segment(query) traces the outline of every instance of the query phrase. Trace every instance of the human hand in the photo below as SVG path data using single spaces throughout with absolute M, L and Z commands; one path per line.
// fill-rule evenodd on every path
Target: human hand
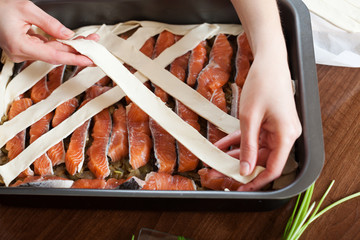
M 65 39 L 69 39 L 74 36 L 74 32 L 64 26 L 60 22 L 43 11 L 30 1 L 26 0 L 0 0 L 0 46 L 10 59 L 15 62 L 21 62 L 27 60 L 39 60 L 53 64 L 62 64 L 82 66 L 92 65 L 93 63 L 90 59 L 78 53 L 72 48 L 57 41 L 52 38 Z M 45 37 L 34 33 L 30 26 L 35 25 L 51 36 L 51 40 Z M 92 34 L 85 38 L 91 40 L 98 40 L 98 35 Z
M 253 62 L 242 90 L 240 102 L 240 131 L 229 135 L 215 143 L 216 146 L 223 150 L 235 144 L 240 144 L 240 148 L 233 149 L 227 153 L 234 157 L 239 157 L 240 161 L 240 175 L 247 175 L 251 173 L 256 165 L 264 166 L 265 170 L 258 175 L 254 180 L 249 183 L 239 187 L 238 191 L 251 191 L 260 189 L 270 182 L 280 176 L 294 142 L 301 135 L 301 125 L 296 111 L 289 71 L 286 64 L 279 62 L 275 59 L 262 56 L 258 56 Z

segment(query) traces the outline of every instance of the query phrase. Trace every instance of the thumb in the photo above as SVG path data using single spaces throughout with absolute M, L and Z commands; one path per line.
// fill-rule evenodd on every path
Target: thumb
M 250 174 L 253 170 L 256 164 L 258 149 L 258 143 L 260 124 L 261 123 L 257 124 L 258 121 L 254 121 L 253 119 L 251 120 L 241 122 L 241 130 L 242 134 L 241 134 L 240 157 L 240 174 L 244 176 Z
M 37 26 L 43 30 L 43 31 L 52 36 L 56 38 L 63 39 L 67 39 L 71 38 L 74 34 L 75 33 L 71 30 L 67 28 L 56 19 L 46 13 L 41 9 L 31 2 L 29 2 L 27 7 L 25 8 L 27 12 L 26 11 L 27 21 L 30 23 Z

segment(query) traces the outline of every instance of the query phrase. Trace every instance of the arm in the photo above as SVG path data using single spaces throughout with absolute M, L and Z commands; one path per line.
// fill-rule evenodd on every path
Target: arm
M 256 178 L 252 182 L 242 186 L 239 190 L 243 191 L 258 190 L 273 180 L 280 176 L 294 142 L 301 133 L 301 125 L 296 111 L 287 59 L 287 51 L 281 27 L 276 0 L 232 0 L 233 5 L 237 12 L 248 38 L 254 56 L 254 60 L 250 69 L 242 90 L 240 102 L 240 126 L 241 133 L 234 133 L 219 141 L 216 145 L 220 148 L 224 149 L 235 142 L 241 142 L 240 149 L 232 150 L 231 155 L 239 155 L 240 163 L 240 174 L 247 175 L 251 173 L 256 165 L 263 165 L 267 168 Z
M 32 32 L 31 28 L 32 24 L 37 26 L 52 37 L 60 39 L 68 39 L 72 37 L 74 33 L 61 24 L 59 21 L 47 14 L 30 1 L 26 0 L 0 0 L 0 46 L 12 61 L 19 62 L 27 60 L 40 60 L 54 64 L 85 65 L 91 65 L 92 61 L 86 57 L 79 54 L 71 48 L 56 41 L 45 38 Z M 91 39 L 96 40 L 97 36 L 92 36 L 88 38 Z

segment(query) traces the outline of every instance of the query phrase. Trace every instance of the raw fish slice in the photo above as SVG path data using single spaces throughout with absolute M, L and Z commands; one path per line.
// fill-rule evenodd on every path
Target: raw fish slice
M 198 82 L 197 91 L 206 98 L 210 99 L 212 94 L 216 89 L 220 88 L 225 85 L 228 81 L 230 76 L 231 70 L 231 60 L 233 52 L 232 48 L 229 42 L 224 34 L 219 34 L 216 38 L 210 53 L 210 61 L 206 66 L 200 73 L 198 78 Z
M 72 188 L 93 189 L 104 189 L 106 186 L 106 181 L 103 179 L 79 179 L 75 181 L 71 187 Z
M 155 38 L 152 37 L 148 39 L 141 48 L 140 51 L 141 52 L 146 56 L 150 58 L 152 57 L 154 50 L 155 42 Z
M 177 58 L 171 63 L 170 68 L 170 72 L 180 80 L 184 82 L 186 77 L 186 72 L 188 65 L 190 54 L 190 52 L 189 52 Z
M 54 173 L 53 171 L 51 159 L 49 158 L 47 154 L 44 154 L 42 155 L 34 161 L 33 166 L 34 164 L 34 171 L 36 175 L 44 176 L 49 175 L 53 175 Z
M 158 171 L 161 172 L 172 173 L 174 169 L 176 162 L 176 149 L 175 138 L 173 137 L 167 132 L 150 117 L 150 128 L 152 136 L 154 147 L 154 152 L 156 160 L 156 166 L 158 167 Z
M 110 143 L 108 152 L 108 156 L 110 157 L 113 162 L 118 161 L 127 156 L 129 152 L 128 135 L 127 129 L 126 112 L 125 108 L 121 105 L 119 105 L 119 107 L 113 112 L 112 117 L 113 123 L 113 127 L 110 139 Z
M 52 122 L 52 127 L 56 127 L 58 125 L 64 120 L 70 116 L 76 109 L 78 106 L 78 100 L 75 98 L 73 98 L 65 102 L 56 108 L 54 116 Z M 53 167 L 54 166 L 61 163 L 65 162 L 65 150 L 63 141 L 61 141 L 55 145 L 48 150 L 47 153 L 52 162 Z
M 197 167 L 199 160 L 196 156 L 180 143 L 178 142 L 177 141 L 178 165 L 178 171 L 181 172 L 191 171 L 195 169 Z M 192 111 L 180 102 L 178 100 L 176 103 L 177 114 L 186 122 L 197 130 L 200 131 L 200 125 L 198 122 L 198 115 Z
M 28 176 L 23 180 L 19 180 L 14 183 L 14 184 L 10 185 L 10 187 L 34 187 L 55 188 L 70 188 L 72 185 L 74 181 L 56 176 Z
M 79 127 L 72 133 L 70 140 L 69 146 L 66 153 L 65 158 L 65 162 L 66 168 L 69 174 L 72 175 L 80 171 L 83 165 L 85 157 L 85 148 L 88 136 L 88 131 L 90 123 L 91 120 L 87 120 Z M 90 100 L 84 100 L 81 105 L 80 108 L 88 102 Z
M 191 153 L 188 149 L 178 142 L 177 141 L 178 165 L 179 163 L 178 171 L 181 172 L 194 170 L 197 166 L 199 161 L 197 157 Z M 186 72 L 189 60 L 189 53 L 179 57 L 173 61 L 170 67 L 170 72 L 180 80 L 185 82 Z M 193 112 L 180 102 L 176 99 L 176 111 L 179 116 L 186 122 L 192 126 L 199 131 L 200 130 L 200 126 L 198 122 L 198 115 Z
M 176 145 L 175 138 L 168 133 L 159 125 L 154 120 L 150 118 L 149 122 L 154 146 L 154 151 L 155 157 L 157 161 L 156 164 L 159 172 L 163 172 L 172 173 L 174 169 L 176 162 Z M 169 47 L 175 43 L 176 39 L 175 35 L 165 30 L 159 36 L 156 42 L 153 59 L 161 54 L 165 49 Z M 159 97 L 163 102 L 167 102 L 168 98 L 168 94 L 159 87 L 155 86 L 155 95 Z
M 222 89 L 222 88 L 217 89 L 219 90 L 214 91 L 210 101 L 215 105 L 225 112 L 227 112 L 227 109 L 225 95 L 223 90 Z M 210 142 L 213 143 L 217 142 L 217 141 L 226 136 L 226 133 L 223 132 L 214 125 L 212 123 L 208 122 L 207 133 L 207 137 Z
M 31 92 L 31 98 L 34 103 L 37 103 L 46 98 L 50 95 L 50 92 L 47 85 L 46 80 L 46 76 L 41 79 L 32 87 Z
M 141 52 L 146 56 L 150 58 L 152 57 L 154 50 L 155 43 L 155 39 L 156 38 L 152 37 L 148 39 L 141 48 L 140 51 Z M 135 69 L 130 66 L 126 64 L 123 65 L 128 68 L 131 73 L 135 73 L 136 71 L 136 69 Z M 128 105 L 131 101 L 126 95 L 125 98 Z M 114 86 L 117 84 L 113 83 Z
M 48 131 L 51 119 L 52 119 L 53 113 L 49 113 L 43 117 L 31 126 L 29 131 L 30 137 L 30 144 L 34 142 L 37 139 Z M 51 161 L 47 154 L 45 153 L 35 160 L 33 164 L 34 164 L 34 170 L 35 174 L 43 176 L 47 175 L 51 175 L 53 174 L 53 170 Z
M 105 86 L 109 84 L 111 80 L 108 76 L 106 76 L 104 77 L 94 84 L 101 86 Z
M 218 34 L 216 38 L 212 47 L 209 58 L 211 63 L 219 66 L 216 66 L 222 69 L 226 72 L 230 72 L 231 70 L 231 59 L 233 54 L 233 50 L 225 34 Z
M 21 153 L 25 148 L 26 130 L 23 130 L 6 143 L 6 147 L 5 147 L 8 152 L 8 156 L 10 160 L 14 159 L 17 155 Z M 13 102 L 11 106 L 8 115 L 10 121 L 13 118 L 21 112 L 25 110 L 32 105 L 32 100 L 29 98 L 23 98 Z M 34 175 L 33 171 L 29 168 L 25 169 L 20 175 L 21 177 L 25 176 Z
M 52 120 L 52 126 L 55 127 L 59 125 L 60 123 L 66 119 L 75 111 L 79 104 L 78 100 L 76 98 L 72 98 L 58 106 L 55 111 L 54 116 Z
M 47 78 L 47 86 L 50 93 L 52 92 L 58 87 L 62 84 L 65 70 L 65 65 L 62 65 L 57 67 L 48 73 Z
M 92 86 L 86 90 L 86 94 L 85 99 L 92 99 L 111 89 L 111 87 L 105 86 L 94 85 Z
M 191 52 L 190 59 L 189 58 L 188 74 L 187 81 L 186 81 L 189 86 L 194 87 L 196 83 L 197 78 L 199 74 L 203 68 L 207 59 L 206 41 L 203 41 L 196 46 Z
M 133 169 L 137 169 L 145 165 L 149 161 L 150 157 L 150 153 L 152 146 L 152 142 L 150 137 L 149 120 L 149 116 L 144 112 L 135 104 L 131 103 L 126 107 L 127 117 L 128 138 L 129 142 L 129 162 Z
M 154 59 L 160 55 L 165 49 L 169 47 L 175 43 L 175 35 L 165 30 L 166 31 L 161 32 L 158 37 L 156 43 L 154 51 L 153 59 Z M 163 102 L 167 102 L 168 98 L 168 94 L 160 88 L 154 84 L 155 90 L 154 88 L 155 95 L 159 97 Z
M 106 182 L 105 190 L 106 189 L 115 189 L 117 188 L 127 180 L 123 179 L 119 179 L 113 178 L 109 178 Z
M 89 161 L 87 165 L 91 172 L 99 179 L 103 179 L 110 174 L 109 164 L 107 159 L 107 155 L 110 136 L 112 128 L 112 123 L 110 114 L 108 109 L 104 109 L 99 113 L 94 116 L 94 126 L 92 131 L 92 135 L 93 141 L 91 145 L 87 151 L 87 155 L 89 156 Z
M 214 190 L 223 190 L 227 189 L 231 191 L 235 191 L 242 185 L 244 185 L 242 183 L 238 182 L 233 179 L 226 176 L 213 169 L 203 168 L 198 171 L 199 176 L 200 174 L 201 183 L 202 187 L 205 187 Z
M 236 69 L 235 82 L 238 86 L 242 88 L 253 60 L 253 57 L 251 49 L 245 33 L 243 33 L 237 36 L 237 45 L 238 47 L 236 56 L 235 65 Z
M 163 30 L 159 35 L 156 41 L 156 43 L 153 55 L 153 59 L 157 58 L 165 49 L 171 46 L 175 43 L 175 35 L 172 33 L 166 30 Z
M 65 158 L 65 162 L 66 168 L 69 174 L 73 175 L 81 170 L 84 161 L 85 155 L 85 150 L 86 142 L 88 135 L 88 131 L 90 123 L 90 120 L 88 120 L 85 122 L 72 133 L 69 146 L 66 152 Z
M 196 186 L 193 180 L 187 178 L 179 175 L 172 176 L 171 174 L 165 173 L 160 173 L 152 172 L 146 175 L 145 184 L 142 189 L 145 190 L 170 190 L 189 191 L 196 190 Z

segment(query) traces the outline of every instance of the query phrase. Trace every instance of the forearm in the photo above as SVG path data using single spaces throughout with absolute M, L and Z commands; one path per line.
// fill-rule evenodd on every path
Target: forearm
M 267 57 L 274 57 L 275 52 L 279 59 L 284 59 L 286 62 L 287 56 L 286 47 L 282 31 L 278 9 L 276 0 L 231 0 L 234 7 L 241 21 L 248 38 L 255 60 L 258 56 Z

